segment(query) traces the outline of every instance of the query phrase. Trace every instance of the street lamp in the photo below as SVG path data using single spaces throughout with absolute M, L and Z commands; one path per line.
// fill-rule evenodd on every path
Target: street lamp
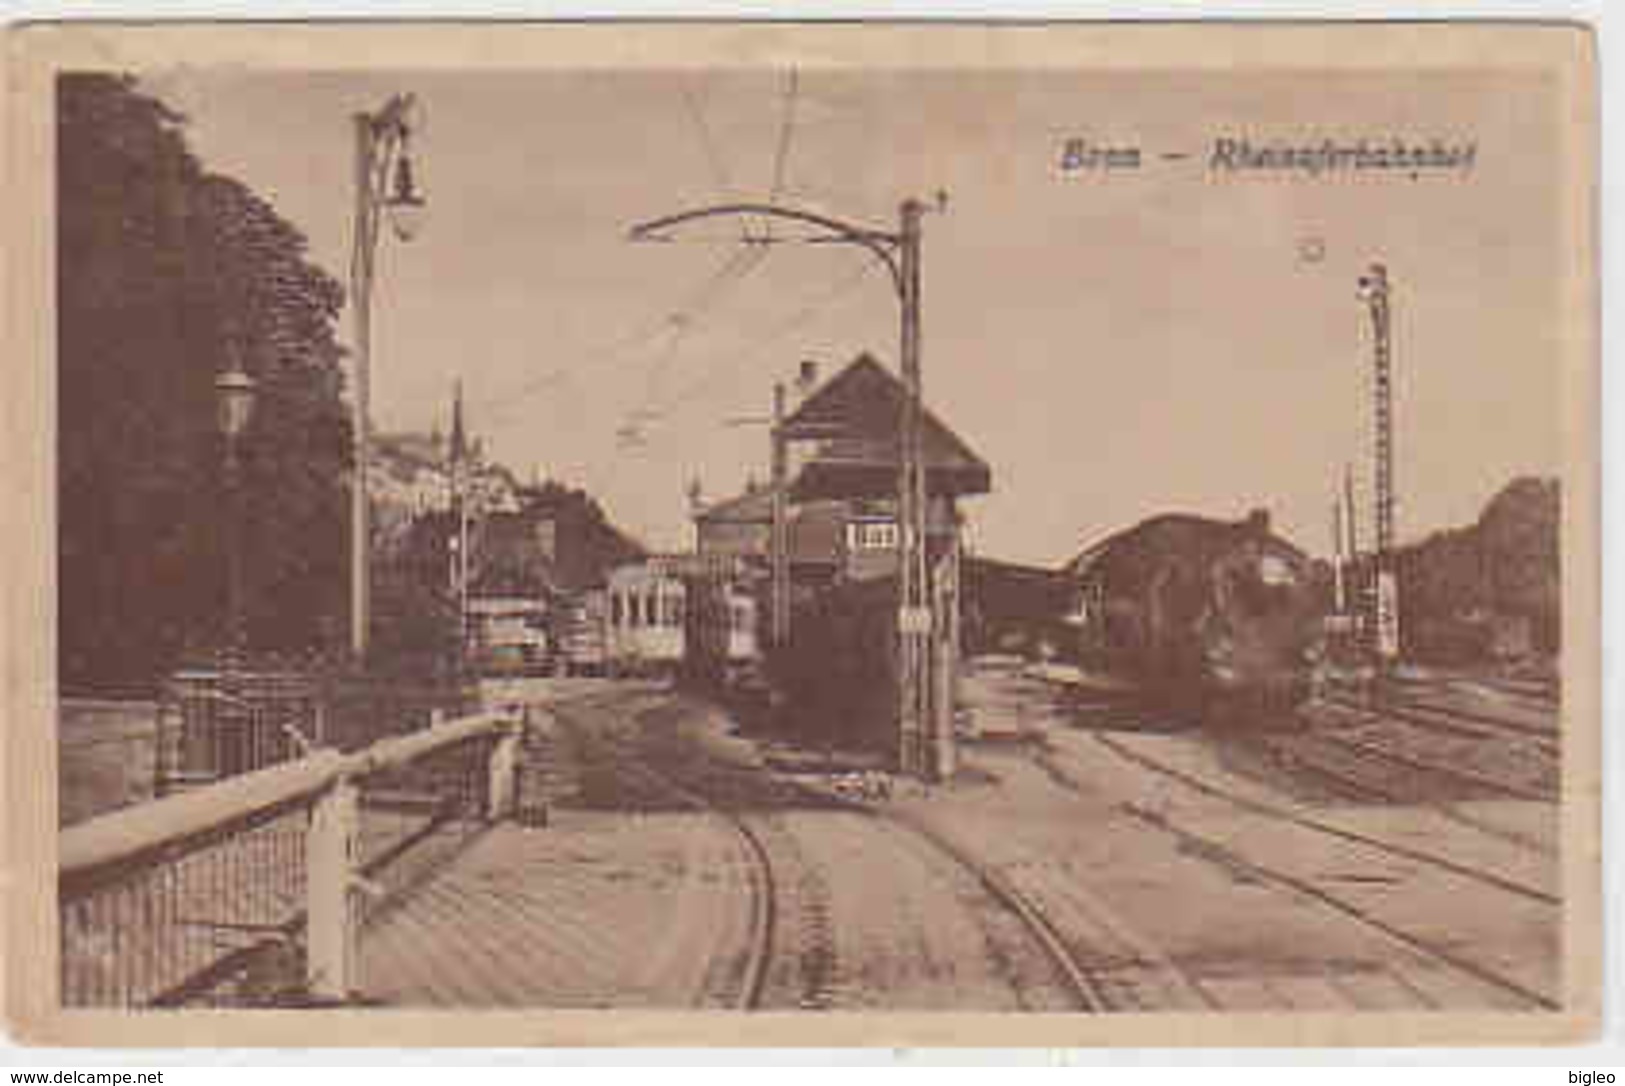
M 255 395 L 255 383 L 234 357 L 229 369 L 217 376 L 215 383 L 218 423 L 224 439 L 224 461 L 228 511 L 227 567 L 227 620 L 221 670 L 221 730 L 216 748 L 216 770 L 224 777 L 253 768 L 246 764 L 248 719 L 242 691 L 241 672 L 247 649 L 244 591 L 244 503 L 240 463 L 240 445 L 251 418 Z
M 392 228 L 398 239 L 404 242 L 411 242 L 420 231 L 426 217 L 426 202 L 415 186 L 412 163 L 409 152 L 410 129 L 403 126 L 400 135 L 400 149 L 395 161 L 393 190 L 385 200 L 385 206 Z
M 215 383 L 217 402 L 219 426 L 227 441 L 227 464 L 235 462 L 236 444 L 246 429 L 252 414 L 256 383 L 235 361 L 232 368 L 218 376 Z
M 351 590 L 351 650 L 358 664 L 365 659 L 369 641 L 370 613 L 370 544 L 368 484 L 371 338 L 371 295 L 381 215 L 386 213 L 393 231 L 400 241 L 411 241 L 421 231 L 427 203 L 416 186 L 409 143 L 414 124 L 415 98 L 407 94 L 394 96 L 377 112 L 354 115 L 356 143 L 356 204 L 351 276 L 351 294 L 354 316 L 356 357 L 353 432 L 355 462 L 352 489 Z

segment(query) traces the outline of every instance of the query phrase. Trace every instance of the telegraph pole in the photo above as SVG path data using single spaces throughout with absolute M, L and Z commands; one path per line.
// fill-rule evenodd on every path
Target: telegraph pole
M 786 506 L 787 464 L 786 437 L 782 429 L 785 416 L 785 387 L 782 381 L 774 384 L 771 449 L 771 624 L 772 641 L 775 646 L 782 646 L 788 641 L 790 624 L 788 531 Z
M 1394 481 L 1390 287 L 1385 265 L 1377 261 L 1359 281 L 1360 292 L 1368 307 L 1372 324 L 1374 357 L 1373 408 L 1375 475 L 1375 565 L 1371 639 L 1379 675 L 1390 672 L 1399 655 L 1398 589 L 1394 550 Z
M 921 433 L 922 382 L 920 360 L 920 221 L 924 206 L 911 198 L 901 204 L 899 238 L 901 313 L 900 356 L 905 393 L 900 422 L 900 454 L 898 560 L 899 586 L 898 646 L 900 758 L 904 771 L 934 779 L 938 762 L 930 702 L 928 651 L 932 619 L 926 573 L 925 532 L 926 492 Z
M 457 663 L 459 671 L 467 664 L 469 650 L 469 581 L 470 577 L 469 488 L 471 466 L 463 416 L 462 384 L 459 378 L 455 385 L 452 433 L 450 447 L 453 509 L 456 522 L 452 543 L 456 550 L 453 572 L 458 614 L 458 632 Z
M 377 225 L 374 190 L 375 180 L 373 118 L 362 112 L 354 117 L 356 136 L 356 251 L 352 266 L 351 298 L 355 339 L 354 413 L 353 426 L 354 460 L 351 493 L 351 652 L 358 663 L 364 661 L 369 643 L 370 607 L 370 574 L 369 569 L 370 531 L 369 503 L 371 308 L 371 288 Z
M 1342 520 L 1342 500 L 1340 495 L 1334 498 L 1331 521 L 1333 541 L 1334 602 L 1333 613 L 1341 619 L 1347 612 L 1345 586 L 1345 570 L 1347 559 L 1344 549 L 1344 536 Z

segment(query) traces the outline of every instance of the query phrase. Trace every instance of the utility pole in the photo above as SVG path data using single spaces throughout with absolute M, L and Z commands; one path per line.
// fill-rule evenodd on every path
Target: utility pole
M 1332 517 L 1334 592 L 1334 614 L 1342 618 L 1347 612 L 1347 600 L 1345 586 L 1345 570 L 1347 558 L 1344 548 L 1344 536 L 1342 520 L 1342 499 L 1340 494 L 1333 499 Z
M 352 265 L 351 301 L 353 312 L 356 357 L 354 383 L 354 460 L 352 486 L 351 561 L 351 652 L 357 663 L 364 662 L 369 643 L 370 609 L 370 514 L 369 505 L 371 306 L 372 263 L 376 245 L 376 215 L 373 210 L 374 158 L 373 117 L 363 113 L 355 115 L 356 139 L 356 253 Z
M 933 618 L 926 560 L 926 481 L 921 439 L 923 418 L 920 337 L 921 219 L 926 207 L 916 199 L 908 199 L 901 204 L 899 230 L 894 232 L 855 225 L 815 212 L 768 203 L 733 203 L 690 210 L 634 225 L 629 233 L 632 240 L 669 241 L 668 229 L 697 220 L 716 217 L 789 220 L 826 231 L 807 240 L 816 243 L 854 244 L 870 251 L 889 271 L 900 305 L 900 353 L 905 394 L 899 420 L 898 533 L 898 600 L 897 619 L 899 763 L 902 770 L 931 780 L 950 759 L 935 749 L 951 740 L 951 706 L 945 707 L 946 727 L 931 726 L 929 647 Z M 946 192 L 938 192 L 937 209 L 945 210 Z
M 453 569 L 458 619 L 457 625 L 458 635 L 457 661 L 459 670 L 467 663 L 469 644 L 469 586 L 470 556 L 468 495 L 470 468 L 463 414 L 461 379 L 455 385 L 452 433 L 450 442 L 452 505 L 456 523 L 453 544 L 456 550 Z
M 777 647 L 788 643 L 790 625 L 789 558 L 787 512 L 787 440 L 782 428 L 785 416 L 786 389 L 782 381 L 774 384 L 771 441 L 771 624 L 772 643 Z
M 935 730 L 931 712 L 929 648 L 932 620 L 927 580 L 925 536 L 926 492 L 921 433 L 922 384 L 920 358 L 920 221 L 924 206 L 909 198 L 900 207 L 901 367 L 905 392 L 900 423 L 900 453 L 898 559 L 899 591 L 898 639 L 900 759 L 903 770 L 930 779 L 936 777 Z
M 1394 488 L 1390 287 L 1385 265 L 1377 261 L 1359 281 L 1360 294 L 1367 305 L 1372 324 L 1374 360 L 1373 409 L 1375 473 L 1375 552 L 1370 641 L 1380 676 L 1390 672 L 1399 655 L 1399 623 L 1397 575 L 1394 550 Z
M 415 188 L 407 146 L 410 134 L 408 116 L 414 101 L 411 95 L 395 95 L 376 113 L 356 113 L 353 118 L 355 137 L 355 213 L 350 292 L 356 351 L 354 389 L 351 554 L 351 652 L 357 664 L 364 662 L 370 639 L 370 516 L 368 483 L 370 444 L 371 298 L 381 212 L 388 210 L 395 233 L 404 242 L 417 234 L 425 200 Z

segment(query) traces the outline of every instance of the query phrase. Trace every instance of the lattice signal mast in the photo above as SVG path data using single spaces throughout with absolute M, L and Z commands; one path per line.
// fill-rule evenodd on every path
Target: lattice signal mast
M 1390 286 L 1385 265 L 1376 261 L 1359 280 L 1359 296 L 1366 302 L 1372 323 L 1374 360 L 1373 409 L 1375 473 L 1375 544 L 1371 634 L 1378 663 L 1390 663 L 1399 656 L 1398 600 L 1394 548 L 1394 474 Z

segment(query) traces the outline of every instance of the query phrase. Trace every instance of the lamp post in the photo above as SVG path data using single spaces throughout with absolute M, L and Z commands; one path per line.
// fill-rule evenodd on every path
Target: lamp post
M 381 219 L 386 213 L 396 238 L 409 242 L 420 230 L 427 203 L 416 187 L 409 145 L 412 129 L 413 95 L 394 95 L 379 111 L 354 115 L 356 150 L 356 200 L 351 282 L 356 358 L 354 400 L 354 471 L 352 489 L 351 590 L 351 652 L 358 664 L 364 661 L 368 648 L 370 628 L 370 528 L 368 483 L 371 340 L 371 294 Z
M 887 268 L 900 306 L 900 361 L 905 392 L 899 419 L 899 469 L 897 495 L 899 527 L 897 548 L 899 585 L 897 616 L 899 764 L 902 770 L 932 781 L 952 770 L 952 706 L 932 705 L 930 651 L 934 615 L 927 577 L 926 544 L 926 470 L 923 458 L 920 291 L 921 221 L 927 206 L 912 197 L 900 205 L 897 231 L 855 225 L 815 212 L 773 204 L 733 203 L 683 212 L 633 226 L 629 234 L 633 240 L 671 240 L 664 231 L 695 220 L 716 217 L 768 218 L 795 221 L 824 231 L 808 240 L 817 243 L 852 244 L 868 250 Z M 946 209 L 946 193 L 938 192 L 937 210 Z
M 224 439 L 224 471 L 228 510 L 227 567 L 227 620 L 221 664 L 221 728 L 217 742 L 215 769 L 224 777 L 252 768 L 247 764 L 247 729 L 251 723 L 246 710 L 241 672 L 247 649 L 244 590 L 244 503 L 240 446 L 251 417 L 256 385 L 234 357 L 230 368 L 216 377 L 215 386 L 219 427 Z

